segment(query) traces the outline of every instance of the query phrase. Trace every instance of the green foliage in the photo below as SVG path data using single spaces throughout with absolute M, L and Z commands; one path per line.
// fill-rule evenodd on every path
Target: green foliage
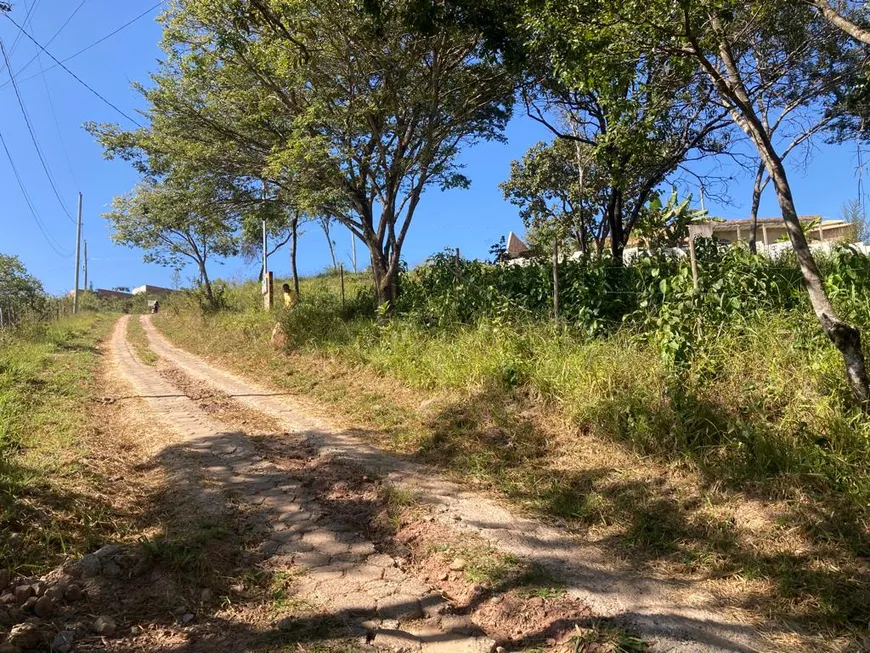
M 46 294 L 40 281 L 28 273 L 24 265 L 17 256 L 0 254 L 0 308 L 6 312 L 4 319 L 8 322 L 10 310 L 17 314 L 25 312 L 34 312 L 39 313 L 47 309 L 48 304 Z
M 420 28 L 405 1 L 378 2 L 333 0 L 265 1 L 254 8 L 215 0 L 181 0 L 166 13 L 163 46 L 167 56 L 148 88 L 139 87 L 150 106 L 150 127 L 129 133 L 108 125 L 90 127 L 100 138 L 108 155 L 128 159 L 150 182 L 171 177 L 180 181 L 217 180 L 243 199 L 260 179 L 276 189 L 277 216 L 295 210 L 309 216 L 335 219 L 351 229 L 369 249 L 380 302 L 394 301 L 402 247 L 421 196 L 427 188 L 465 188 L 469 183 L 457 158 L 462 146 L 500 138 L 512 111 L 514 85 L 498 58 L 486 50 L 479 31 L 453 19 L 437 30 Z M 249 243 L 257 221 L 242 219 L 243 232 Z M 269 227 L 280 231 L 281 217 Z
M 691 194 L 680 202 L 677 189 L 673 187 L 671 195 L 663 203 L 660 194 L 654 193 L 647 206 L 641 214 L 637 228 L 637 235 L 643 238 L 648 248 L 674 247 L 688 238 L 688 228 L 691 223 L 706 218 L 706 211 L 692 210 L 690 206 L 692 198 Z
M 598 251 L 602 250 L 607 229 L 603 214 L 606 197 L 604 191 L 607 181 L 599 167 L 595 165 L 589 152 L 590 146 L 557 138 L 553 143 L 537 143 L 520 160 L 511 162 L 510 178 L 500 185 L 506 199 L 520 208 L 520 216 L 526 228 L 529 243 L 545 252 L 552 251 L 554 240 L 562 241 L 567 239 L 573 249 L 585 249 L 594 247 Z

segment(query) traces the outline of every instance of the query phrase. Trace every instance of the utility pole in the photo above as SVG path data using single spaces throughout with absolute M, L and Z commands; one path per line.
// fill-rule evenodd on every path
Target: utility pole
M 88 255 L 87 242 L 85 238 L 84 243 L 84 263 L 83 267 L 84 279 L 84 289 L 86 292 L 89 288 L 88 281 Z
M 700 202 L 701 210 L 702 212 L 706 212 L 705 203 L 705 188 L 703 183 L 701 183 L 700 186 Z
M 262 253 L 263 261 L 262 265 L 263 283 L 265 284 L 268 270 L 267 261 L 267 227 L 266 220 L 265 217 L 262 221 Z M 262 185 L 261 200 L 265 205 L 267 190 L 266 181 L 262 179 Z
M 263 278 L 265 279 L 268 271 L 267 258 L 267 231 L 266 222 L 264 219 L 262 222 L 262 234 L 263 270 Z
M 80 262 L 81 237 L 82 223 L 82 193 L 78 194 L 78 214 L 76 236 L 75 259 L 74 292 L 73 313 L 77 315 L 79 306 L 79 284 Z

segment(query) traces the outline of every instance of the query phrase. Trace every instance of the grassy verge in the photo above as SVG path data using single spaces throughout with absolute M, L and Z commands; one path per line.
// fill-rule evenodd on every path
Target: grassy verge
M 0 566 L 27 573 L 43 571 L 64 557 L 82 552 L 117 527 L 110 506 L 90 487 L 97 482 L 94 468 L 86 463 L 90 453 L 86 435 L 95 428 L 94 401 L 99 396 L 98 373 L 100 358 L 98 344 L 114 323 L 114 316 L 90 313 L 49 325 L 39 325 L 0 335 Z
M 655 349 L 625 331 L 592 340 L 545 323 L 515 327 L 497 323 L 435 332 L 399 321 L 381 326 L 372 320 L 344 320 L 311 290 L 308 304 L 281 318 L 294 351 L 288 356 L 271 349 L 268 338 L 278 316 L 255 311 L 225 312 L 206 317 L 182 309 L 159 315 L 157 326 L 185 348 L 285 389 L 315 398 L 334 416 L 368 432 L 383 446 L 416 454 L 479 485 L 497 490 L 533 512 L 555 519 L 656 573 L 696 578 L 729 607 L 750 615 L 762 612 L 819 635 L 819 647 L 835 650 L 855 643 L 870 617 L 870 587 L 868 523 L 870 421 L 844 408 L 832 388 L 841 371 L 833 349 L 808 349 L 793 316 L 767 314 L 764 323 L 721 334 L 696 362 L 711 372 L 701 384 L 692 369 L 676 380 L 666 372 Z
M 160 358 L 148 345 L 147 337 L 139 319 L 139 315 L 132 315 L 127 323 L 127 331 L 126 335 L 128 340 L 132 345 L 137 357 L 144 363 L 148 365 L 155 365 Z

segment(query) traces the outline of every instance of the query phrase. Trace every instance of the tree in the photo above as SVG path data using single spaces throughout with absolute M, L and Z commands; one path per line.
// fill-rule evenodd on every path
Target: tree
M 763 53 L 765 66 L 776 66 L 798 75 L 817 74 L 825 76 L 832 74 L 831 67 L 844 60 L 831 57 L 833 53 L 848 53 L 848 44 L 838 40 L 825 23 L 807 4 L 784 1 L 685 0 L 675 3 L 665 0 L 650 0 L 627 17 L 619 3 L 611 2 L 595 10 L 594 24 L 605 31 L 615 30 L 621 34 L 628 24 L 634 28 L 632 43 L 644 42 L 649 52 L 694 62 L 715 87 L 715 96 L 710 99 L 725 108 L 756 149 L 774 185 L 785 225 L 800 267 L 813 309 L 823 329 L 842 355 L 852 392 L 858 401 L 866 404 L 870 398 L 870 389 L 858 330 L 840 319 L 825 292 L 822 278 L 800 224 L 786 171 L 755 101 L 765 82 L 753 57 Z M 810 68 L 801 64 L 808 60 L 815 64 Z
M 855 8 L 847 12 L 842 12 L 838 9 L 834 7 L 826 0 L 804 0 L 810 5 L 816 9 L 822 17 L 835 27 L 851 37 L 865 44 L 870 45 L 870 29 L 866 25 L 866 19 L 859 14 L 859 9 Z M 863 1 L 860 4 L 860 11 L 863 11 Z M 840 3 L 843 4 L 857 4 L 855 3 Z M 863 26 L 858 21 L 864 22 Z
M 346 226 L 368 246 L 379 302 L 392 304 L 397 296 L 402 249 L 424 190 L 468 186 L 456 158 L 463 145 L 500 137 L 512 109 L 513 85 L 498 60 L 485 50 L 481 34 L 457 25 L 435 31 L 420 31 L 410 27 L 403 0 L 382 1 L 306 0 L 291 3 L 275 0 L 229 3 L 216 0 L 180 0 L 170 12 L 163 42 L 170 58 L 154 78 L 154 89 L 142 89 L 151 104 L 151 151 L 194 166 L 210 159 L 221 174 L 259 176 L 282 188 L 304 214 L 329 215 Z M 111 148 L 128 137 L 103 131 L 104 145 Z
M 45 307 L 46 295 L 44 289 L 40 281 L 29 273 L 17 255 L 0 255 L 0 306 L 6 313 L 4 320 L 8 322 L 10 309 L 16 314 L 24 310 L 41 310 Z
M 582 1 L 552 3 L 529 0 L 522 3 L 520 36 L 529 55 L 522 61 L 533 85 L 523 92 L 528 114 L 551 129 L 559 137 L 584 144 L 597 169 L 599 179 L 606 180 L 604 213 L 614 261 L 621 264 L 623 250 L 655 189 L 692 159 L 725 152 L 728 145 L 727 112 L 708 101 L 715 91 L 711 82 L 692 67 L 675 62 L 670 55 L 642 50 L 633 43 L 633 26 L 626 21 L 601 30 L 594 20 L 597 3 Z M 551 117 L 554 111 L 564 118 L 560 126 Z
M 520 207 L 520 215 L 526 228 L 530 242 L 540 244 L 547 252 L 552 249 L 552 238 L 569 238 L 579 251 L 586 253 L 593 246 L 598 253 L 602 252 L 608 232 L 608 223 L 603 217 L 606 198 L 603 194 L 596 167 L 587 153 L 588 148 L 577 142 L 571 142 L 565 139 L 557 139 L 552 143 L 537 142 L 520 160 L 511 163 L 510 178 L 500 185 L 506 199 Z
M 746 64 L 743 72 L 744 86 L 773 147 L 783 161 L 792 153 L 801 149 L 805 151 L 805 162 L 812 150 L 807 147 L 815 136 L 839 120 L 845 109 L 844 103 L 837 99 L 851 88 L 856 68 L 840 48 L 842 39 L 835 38 L 831 28 L 819 23 L 815 35 L 816 40 L 794 48 L 785 59 L 772 52 L 764 30 L 755 30 L 743 35 L 740 44 Z M 751 252 L 756 252 L 758 210 L 761 198 L 771 179 L 760 157 L 755 170 L 750 215 L 751 220 L 749 246 Z M 820 111 L 819 104 L 828 101 L 828 111 Z
M 237 230 L 238 216 L 222 207 L 216 199 L 219 195 L 216 187 L 202 180 L 192 185 L 184 185 L 175 180 L 156 184 L 140 184 L 132 194 L 115 198 L 112 211 L 104 215 L 113 225 L 112 239 L 117 243 L 145 250 L 144 260 L 179 269 L 187 261 L 195 263 L 208 303 L 214 303 L 215 299 L 208 271 L 208 262 L 214 256 L 230 256 L 238 253 L 239 245 Z
M 841 209 L 841 215 L 843 220 L 854 226 L 855 232 L 854 236 L 857 241 L 864 242 L 870 240 L 870 223 L 861 200 L 856 197 L 845 202 Z

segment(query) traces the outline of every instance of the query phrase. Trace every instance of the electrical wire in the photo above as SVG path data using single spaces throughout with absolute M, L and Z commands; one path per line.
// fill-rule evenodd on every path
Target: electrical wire
M 23 23 L 27 25 L 31 18 L 33 12 L 38 4 L 39 0 L 34 0 L 33 4 L 27 9 Z M 14 40 L 10 50 L 10 54 L 14 52 L 20 40 L 21 36 L 19 33 Z M 0 72 L 2 72 L 3 68 L 0 68 Z M 27 6 L 25 1 L 25 7 Z
M 62 59 L 55 64 L 45 68 L 45 73 L 60 65 L 80 55 L 107 40 L 143 18 L 165 3 L 165 0 L 162 0 L 145 11 L 96 41 L 72 54 Z M 39 75 L 35 74 L 21 80 L 22 83 L 30 80 Z M 9 83 L 4 83 L 0 88 L 4 88 Z
M 61 131 L 55 107 L 47 80 L 46 76 L 43 71 L 42 78 L 50 111 L 56 130 L 57 134 L 68 170 L 73 181 L 76 186 L 80 187 L 79 183 L 72 164 L 68 149 Z M 41 59 L 37 53 L 38 63 L 41 70 L 43 70 Z
M 60 250 L 60 246 L 52 239 L 40 218 L 34 206 L 15 164 L 1 131 L 0 133 L 0 142 L 6 155 L 30 213 L 42 235 L 46 242 L 57 255 L 66 258 L 72 257 L 72 253 L 65 253 Z
M 10 75 L 15 93 L 27 127 L 41 164 L 59 204 L 69 220 L 74 223 L 76 222 L 64 204 L 38 141 L 20 92 L 14 78 Z M 9 68 L 9 59 L 4 44 L 0 38 L 0 52 Z
M 60 34 L 72 20 L 88 0 L 82 0 L 78 5 L 62 24 L 55 32 L 45 44 L 47 48 Z M 38 51 L 33 57 L 18 70 L 15 73 L 16 78 L 20 77 L 21 73 L 25 70 L 36 60 L 39 55 Z M 20 37 L 20 32 L 18 36 Z
M 7 14 L 3 15 L 18 28 L 22 34 L 35 44 L 57 64 L 61 66 L 64 70 L 83 86 L 103 102 L 125 118 L 139 127 L 143 126 L 103 96 L 80 78 L 61 62 L 27 32 L 13 19 Z M 12 77 L 14 87 L 15 86 L 14 77 Z

